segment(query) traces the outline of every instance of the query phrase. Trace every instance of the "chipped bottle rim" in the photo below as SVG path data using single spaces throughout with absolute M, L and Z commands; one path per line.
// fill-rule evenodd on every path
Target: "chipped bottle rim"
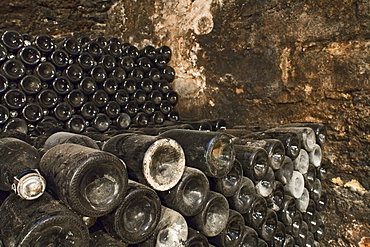
M 19 176 L 18 177 L 14 177 L 14 183 L 12 184 L 12 188 L 17 195 L 26 200 L 33 200 L 39 198 L 44 192 L 46 188 L 46 180 L 41 175 L 37 169 L 33 170 L 32 170 L 24 172 Z

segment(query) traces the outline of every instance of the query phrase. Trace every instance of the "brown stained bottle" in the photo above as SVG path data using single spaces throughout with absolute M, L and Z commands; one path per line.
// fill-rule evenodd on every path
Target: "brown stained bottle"
M 199 170 L 195 168 L 189 167 L 185 167 L 184 173 L 179 181 L 176 186 L 167 191 L 160 192 L 158 193 L 164 205 L 177 211 L 184 216 L 193 216 L 197 214 L 204 208 L 206 201 L 207 194 L 209 193 L 209 183 L 207 178 L 204 173 Z
M 210 191 L 207 196 L 205 206 L 202 211 L 195 215 L 196 216 L 187 217 L 187 221 L 189 226 L 199 231 L 208 237 L 214 237 L 221 233 L 226 226 L 228 221 L 229 215 L 229 205 L 227 200 L 222 194 L 212 191 Z
M 268 156 L 267 152 L 263 148 L 255 147 L 251 147 L 243 145 L 234 145 L 235 153 L 236 153 L 236 157 L 242 165 L 243 169 L 243 174 L 248 177 L 254 181 L 258 181 L 262 179 L 266 174 L 268 170 L 268 163 L 267 165 Z
M 79 216 L 70 210 L 60 202 L 54 199 L 50 195 L 46 193 L 37 200 L 29 201 L 23 200 L 12 194 L 6 199 L 0 208 L 0 213 L 3 217 L 0 217 L 0 239 L 2 239 L 4 246 L 61 246 L 65 247 L 80 246 L 88 246 L 89 242 L 89 235 L 88 230 Z
M 214 245 L 218 246 L 239 247 L 241 243 L 245 228 L 244 219 L 242 215 L 239 212 L 229 209 L 229 217 L 226 226 L 217 236 L 209 238 L 209 242 Z
M 113 137 L 103 144 L 102 150 L 112 153 L 124 161 L 127 165 L 132 179 L 148 184 L 155 190 L 164 191 L 168 190 L 174 187 L 182 177 L 185 167 L 185 156 L 182 148 L 179 143 L 172 139 L 168 138 L 145 135 L 130 133 L 120 134 Z
M 233 140 L 234 144 L 251 146 L 255 147 L 259 147 L 263 148 L 267 151 L 268 155 L 268 165 L 275 170 L 281 169 L 280 168 L 280 167 L 284 159 L 285 154 L 285 150 L 284 146 L 279 140 L 275 139 L 259 139 L 261 140 L 251 139 L 236 138 Z
M 114 238 L 107 233 L 101 230 L 89 234 L 90 235 L 90 239 L 89 246 L 92 247 L 110 246 L 111 247 L 126 247 L 129 245 Z
M 188 227 L 188 237 L 184 244 L 184 247 L 208 247 L 210 246 L 208 240 L 203 234 L 196 230 L 192 228 Z
M 40 169 L 46 177 L 51 190 L 56 194 L 59 199 L 65 203 L 75 211 L 81 215 L 96 217 L 104 215 L 110 212 L 119 205 L 122 201 L 127 189 L 127 171 L 124 163 L 112 154 L 95 149 L 83 146 L 77 144 L 65 143 L 56 146 L 48 150 L 43 156 L 40 163 Z
M 125 242 L 125 243 L 132 244 L 138 243 L 144 241 L 153 234 L 159 222 L 161 215 L 161 202 L 158 196 L 154 190 L 140 183 L 129 180 L 128 185 L 127 194 L 123 200 L 114 211 L 102 217 L 101 221 L 106 231 Z
M 153 234 L 145 241 L 138 244 L 139 247 L 158 247 L 179 246 L 183 246 L 188 236 L 188 227 L 187 223 L 185 219 L 181 214 L 176 211 L 166 207 L 162 205 L 161 215 L 160 220 Z
M 48 137 L 45 142 L 43 148 L 44 150 L 48 150 L 60 144 L 67 143 L 71 143 L 80 145 L 96 149 L 100 149 L 96 142 L 94 140 L 87 136 L 68 132 L 57 132 Z
M 224 177 L 219 178 L 215 178 L 209 177 L 209 181 L 210 183 L 211 189 L 222 194 L 226 197 L 230 197 L 234 195 L 239 190 L 242 185 L 243 179 L 243 169 L 241 164 L 236 158 L 231 169 Z
M 235 159 L 235 154 L 234 147 L 229 136 L 222 133 L 180 129 L 174 129 L 163 132 L 160 136 L 174 139 L 183 147 L 185 154 L 187 165 L 197 168 L 204 172 L 207 176 L 219 178 L 225 176 L 231 169 Z
M 253 181 L 247 177 L 243 177 L 241 183 L 240 187 L 232 196 L 228 198 L 229 204 L 231 209 L 233 209 L 241 213 L 242 214 L 247 213 L 248 209 L 250 207 L 256 196 L 256 193 Z
M 261 196 L 256 196 L 248 209 L 246 213 L 242 214 L 245 220 L 246 224 L 247 225 L 257 229 L 262 225 L 266 218 L 267 210 L 268 212 L 267 204 L 266 200 Z
M 0 139 L 0 157 L 1 155 L 0 164 L 0 189 L 6 191 L 12 190 L 23 199 L 30 200 L 36 199 L 44 193 L 46 185 L 45 180 L 40 174 L 37 169 L 39 170 L 40 156 L 36 148 L 25 142 L 15 138 L 8 137 Z

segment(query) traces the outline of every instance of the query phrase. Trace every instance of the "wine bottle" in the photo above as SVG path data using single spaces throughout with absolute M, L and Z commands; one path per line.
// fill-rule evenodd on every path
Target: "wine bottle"
M 132 117 L 133 117 L 139 112 L 139 108 L 138 104 L 134 101 L 130 101 L 123 107 L 123 111 Z
M 194 130 L 205 131 L 212 131 L 212 127 L 210 123 L 208 121 L 204 120 L 199 120 L 201 121 L 195 120 L 191 120 L 183 119 L 182 118 L 181 123 L 186 124 L 188 124 L 192 126 Z M 172 106 L 171 106 L 167 103 L 168 110 L 171 110 Z M 161 106 L 162 102 L 160 105 Z M 162 109 L 161 111 L 163 112 Z
M 114 238 L 108 234 L 101 230 L 98 231 L 90 233 L 90 239 L 89 246 L 92 247 L 110 246 L 111 247 L 127 247 L 128 245 Z
M 106 54 L 104 55 L 102 55 L 99 61 L 99 64 L 103 67 L 105 71 L 109 73 L 115 69 L 117 65 L 116 64 L 116 60 L 112 55 Z
M 157 90 L 152 90 L 152 92 L 147 96 L 148 100 L 151 100 L 155 105 L 159 105 L 162 101 L 162 97 L 163 97 L 161 92 Z
M 115 118 L 119 115 L 121 108 L 119 104 L 115 101 L 109 101 L 106 106 L 105 105 L 104 111 L 107 116 L 111 118 Z
M 309 193 L 310 193 L 310 198 L 311 198 L 316 202 L 320 199 L 322 192 L 322 185 L 320 179 L 316 178 L 314 181 L 313 186 Z
M 290 181 L 293 174 L 294 166 L 294 165 L 291 159 L 287 156 L 285 156 L 284 160 L 281 166 L 281 168 L 275 171 L 275 176 L 278 181 L 285 185 L 286 184 Z
M 273 188 L 272 193 L 268 196 L 266 198 L 267 204 L 269 209 L 270 208 L 274 210 L 274 211 L 278 211 L 281 209 L 283 201 L 285 194 L 284 188 L 281 182 L 277 181 L 276 180 L 273 184 Z
M 114 42 L 108 42 L 106 46 L 103 47 L 103 51 L 107 54 L 108 54 L 114 57 L 115 58 L 117 58 L 121 56 L 122 52 L 121 46 L 120 42 L 116 41 Z
M 43 107 L 49 109 L 55 107 L 58 103 L 58 96 L 56 92 L 54 90 L 50 89 L 44 89 L 46 90 L 41 90 L 36 97 L 37 102 Z
M 106 106 L 109 100 L 109 96 L 108 96 L 107 92 L 102 89 L 98 89 L 92 96 L 91 102 L 92 101 L 96 106 L 101 107 L 102 107 Z
M 259 237 L 257 246 L 260 247 L 268 247 L 268 245 L 266 241 L 260 238 Z
M 123 83 L 126 78 L 126 71 L 121 67 L 117 67 L 110 73 L 109 77 L 115 80 L 119 84 Z
M 126 113 L 121 112 L 117 117 L 117 118 L 113 120 L 113 124 L 121 129 L 128 129 L 131 124 L 131 117 Z
M 142 112 L 138 112 L 132 119 L 132 124 L 140 128 L 143 127 L 147 127 L 149 123 L 149 117 L 146 113 Z
M 6 60 L 1 66 L 1 71 L 3 76 L 4 76 L 9 80 L 18 80 L 22 78 L 25 74 L 26 73 L 26 69 L 24 65 L 20 60 L 16 59 L 9 59 L 11 60 Z
M 144 104 L 145 103 L 147 99 L 146 98 L 146 93 L 142 90 L 141 89 L 137 89 L 131 96 L 131 100 L 135 101 L 139 106 Z
M 287 234 L 285 236 L 285 240 L 282 246 L 283 247 L 295 247 L 296 245 L 295 246 L 295 241 L 293 237 L 291 235 Z
M 271 242 L 273 239 L 277 230 L 277 226 L 278 222 L 277 216 L 275 211 L 271 209 L 267 209 L 266 215 L 264 220 L 262 224 L 257 230 L 259 234 L 259 236 L 267 242 Z
M 282 126 L 293 127 L 309 127 L 313 129 L 315 134 L 316 134 L 316 143 L 320 145 L 321 147 L 325 144 L 327 135 L 327 131 L 325 125 L 321 123 L 305 122 L 307 123 L 293 123 L 285 124 Z
M 324 223 L 321 217 L 320 217 L 318 222 L 318 226 L 316 231 L 314 232 L 314 236 L 315 240 L 319 241 L 320 242 L 322 241 L 325 236 L 326 230 L 325 224 Z
M 158 125 L 162 124 L 165 120 L 165 117 L 163 113 L 159 111 L 154 111 L 152 115 L 151 114 L 150 122 L 154 123 L 154 124 Z
M 53 134 L 47 138 L 44 144 L 43 148 L 44 150 L 48 150 L 60 144 L 67 143 L 69 143 L 76 144 L 95 149 L 100 149 L 99 147 L 94 140 L 87 136 L 79 134 L 67 132 L 61 131 L 63 132 L 58 132 Z
M 128 56 L 122 56 L 119 60 L 119 64 L 126 72 L 127 73 L 131 72 L 135 66 L 135 62 L 133 58 Z
M 245 223 L 249 226 L 253 227 L 254 229 L 258 229 L 262 225 L 266 218 L 267 211 L 268 211 L 267 207 L 267 203 L 265 199 L 261 196 L 256 195 L 254 199 L 249 208 L 248 208 L 246 213 L 242 214 L 245 220 Z
M 28 125 L 26 121 L 24 119 L 20 118 L 10 118 L 4 125 L 3 129 L 3 133 L 13 131 L 19 132 L 24 134 L 27 135 L 28 131 Z M 4 116 L 5 118 L 7 113 L 4 109 Z M 3 107 L 7 109 L 6 107 L 2 106 L 0 108 Z M 1 109 L 0 112 L 2 111 Z
M 0 43 L 0 63 L 1 63 L 5 60 L 7 59 L 8 52 L 5 46 L 4 45 Z
M 267 159 L 268 161 L 268 154 L 263 148 L 246 146 L 238 145 L 234 145 L 236 155 L 236 159 L 240 161 L 243 167 L 243 172 L 244 176 L 250 177 L 253 181 L 258 181 L 262 179 L 266 174 L 268 170 Z
M 41 62 L 35 67 L 34 71 L 34 75 L 38 77 L 42 81 L 48 82 L 49 81 L 53 80 L 56 76 L 57 72 L 55 67 L 52 63 L 48 62 Z M 69 79 L 68 76 L 67 78 Z
M 158 109 L 165 115 L 167 115 L 173 110 L 173 106 L 169 101 L 165 100 L 161 100 L 163 101 L 159 104 Z
M 297 237 L 295 239 L 296 244 L 299 246 L 306 246 L 307 240 L 308 230 L 308 226 L 306 222 L 304 221 L 302 221 L 301 227 L 299 229 L 299 233 Z
M 294 133 L 298 135 L 300 140 L 301 140 L 301 144 L 304 149 L 306 149 L 306 151 L 311 152 L 313 149 L 314 144 L 316 144 L 316 138 L 315 134 L 311 128 L 307 127 L 287 127 L 281 126 L 279 127 L 270 129 L 265 132 L 285 133 Z
M 225 176 L 219 178 L 215 178 L 209 177 L 210 186 L 212 190 L 218 192 L 222 194 L 226 197 L 230 197 L 236 194 L 236 193 L 240 188 L 242 186 L 243 178 L 243 169 L 241 163 L 236 159 L 235 159 L 231 169 Z
M 155 60 L 154 58 L 154 63 L 157 68 L 160 69 L 164 69 L 167 65 L 168 60 L 167 59 L 163 54 L 157 54 Z
M 63 75 L 68 78 L 67 79 L 73 83 L 79 83 L 82 79 L 84 75 L 84 71 L 83 70 L 78 64 L 74 63 L 70 65 L 63 71 Z
M 72 107 L 77 108 L 82 106 L 87 100 L 87 99 L 85 95 L 81 90 L 77 89 L 74 89 L 68 93 L 65 98 L 65 102 L 69 103 Z
M 129 102 L 130 98 L 130 97 L 127 91 L 123 89 L 118 89 L 113 98 L 114 98 L 115 101 L 122 106 L 124 106 Z
M 115 156 L 105 152 L 76 144 L 65 143 L 56 146 L 48 150 L 41 159 L 40 168 L 45 175 L 51 190 L 56 194 L 58 198 L 79 214 L 82 215 L 96 217 L 102 216 L 110 212 L 121 203 L 127 190 L 127 184 L 128 178 L 125 164 Z
M 24 44 L 24 39 L 22 35 L 18 32 L 14 30 L 8 30 L 4 32 L 3 32 L 0 39 L 2 44 L 10 51 L 13 52 L 15 52 L 21 48 Z
M 183 246 L 185 241 L 187 240 L 188 234 L 188 226 L 186 221 L 182 215 L 174 210 L 166 207 L 162 206 L 162 210 L 161 217 L 156 229 L 152 235 L 145 241 L 138 244 L 139 247 L 158 247 L 179 246 Z
M 88 101 L 81 107 L 80 112 L 81 116 L 86 119 L 89 120 L 90 120 L 94 119 L 99 112 L 99 108 L 93 103 L 94 102 Z
M 253 181 L 246 177 L 243 177 L 242 180 L 240 188 L 230 197 L 228 199 L 230 207 L 230 208 L 235 210 L 241 213 L 242 214 L 247 213 L 247 212 L 255 198 L 256 194 L 256 193 Z
M 107 74 L 103 66 L 101 65 L 96 65 L 88 72 L 88 76 L 92 77 L 93 80 L 97 82 L 95 83 L 101 83 L 105 81 L 107 77 Z
M 161 79 L 163 80 L 158 81 L 155 85 L 155 89 L 159 91 L 163 94 L 165 95 L 166 94 L 171 90 L 172 90 L 172 86 L 170 85 L 168 81 Z
M 284 243 L 286 239 L 286 234 L 285 225 L 280 221 L 277 222 L 277 227 L 274 235 L 271 241 L 270 242 L 270 246 L 279 247 L 283 247 Z
M 154 60 L 157 53 L 156 49 L 151 45 L 148 45 L 139 50 L 139 53 L 141 57 L 145 57 L 151 59 L 149 60 Z
M 151 80 L 155 83 L 159 82 L 162 78 L 162 74 L 161 73 L 158 69 L 154 67 L 155 68 L 151 68 L 149 72 L 145 75 L 145 77 L 150 79 Z
M 1 93 L 5 92 L 8 88 L 9 84 L 7 79 L 4 75 L 0 74 L 0 93 Z
M 175 130 L 176 129 L 163 132 L 160 136 L 174 139 L 183 147 L 188 165 L 199 169 L 204 172 L 207 176 L 219 178 L 225 176 L 231 169 L 235 159 L 235 154 L 234 147 L 229 136 L 222 133 L 190 130 L 181 129 Z
M 242 239 L 240 245 L 242 247 L 253 247 L 258 246 L 258 244 L 259 240 L 257 232 L 251 227 L 247 226 L 244 226 L 244 228 L 243 235 L 241 239 Z
M 137 83 L 139 83 L 144 77 L 144 71 L 138 67 L 134 67 L 132 71 L 130 72 L 129 77 L 130 78 Z
M 43 54 L 50 54 L 55 48 L 54 38 L 52 36 L 45 34 L 41 34 L 37 36 L 36 36 L 33 42 L 33 43 L 38 50 Z
M 144 72 L 145 73 L 149 72 L 153 66 L 153 65 L 150 60 L 149 58 L 145 57 L 141 57 L 137 59 L 136 63 L 138 68 Z
M 166 120 L 168 120 L 173 122 L 177 122 L 180 121 L 180 117 L 179 112 L 171 107 L 173 109 L 165 116 Z
M 162 77 L 169 82 L 173 82 L 175 78 L 176 74 L 175 75 L 175 71 L 170 65 L 169 67 L 168 65 L 164 67 L 161 72 L 162 73 Z
M 328 200 L 328 194 L 324 193 L 325 194 L 321 194 L 321 196 L 319 200 L 315 203 L 316 207 L 316 210 L 320 212 L 325 210 L 325 209 L 327 206 L 329 198 Z
M 31 104 L 27 104 L 22 110 L 22 115 L 25 120 L 30 123 L 34 123 L 39 121 L 42 119 L 43 115 L 43 110 L 40 105 L 33 103 L 29 103 Z
M 42 84 L 39 78 L 33 75 L 28 75 L 24 77 L 23 77 L 19 83 L 19 84 L 21 88 L 26 94 L 31 95 L 38 93 L 41 89 L 41 86 Z
M 154 189 L 160 191 L 165 191 L 174 187 L 182 177 L 185 167 L 185 157 L 184 152 L 179 143 L 172 139 L 164 137 L 156 137 L 147 135 L 143 135 L 131 133 L 127 133 L 123 134 L 120 134 L 113 137 L 103 144 L 102 150 L 113 153 L 128 165 L 129 173 L 131 171 L 133 178 L 149 185 Z
M 307 206 L 308 208 L 309 200 L 309 192 L 305 187 L 301 196 L 302 197 L 297 198 L 296 201 L 296 207 L 299 211 L 303 213 L 306 212 Z
M 97 41 L 93 40 L 87 43 L 83 45 L 82 44 L 82 49 L 90 54 L 95 58 L 93 59 L 99 59 L 103 53 L 103 51 L 101 47 Z
M 20 198 L 28 200 L 33 200 L 38 198 L 44 193 L 46 185 L 45 180 L 40 174 L 37 169 L 39 168 L 40 158 L 38 151 L 29 144 L 21 140 L 9 137 L 9 138 L 0 138 L 0 153 L 1 157 L 0 164 L 0 189 L 6 191 L 13 190 Z
M 291 178 L 289 182 L 285 185 L 284 186 L 285 193 L 296 198 L 300 198 L 304 190 L 304 180 L 303 175 L 299 172 L 294 170 Z
M 306 174 L 308 170 L 309 164 L 309 156 L 306 150 L 302 149 L 301 149 L 298 156 L 293 160 L 294 169 L 302 174 Z
M 319 167 L 321 166 L 322 154 L 321 147 L 317 144 L 315 144 L 312 151 L 308 153 L 309 155 L 309 162 L 315 166 L 315 167 Z
M 138 83 L 131 77 L 129 77 L 125 79 L 122 86 L 124 87 L 122 88 L 130 94 L 134 94 L 137 89 L 137 85 Z
M 245 228 L 244 222 L 244 218 L 243 217 L 239 212 L 229 209 L 229 217 L 226 226 L 217 236 L 209 238 L 209 242 L 214 245 L 217 246 L 222 246 L 239 247 L 241 243 Z
M 116 93 L 118 89 L 118 83 L 115 79 L 111 78 L 107 78 L 104 82 L 103 85 L 103 89 L 110 95 L 112 95 Z
M 64 76 L 60 76 L 55 78 L 52 84 L 52 87 L 55 92 L 60 95 L 64 95 L 69 93 L 72 90 L 73 86 L 69 80 L 65 77 Z
M 84 131 L 85 130 L 87 126 L 87 122 L 86 121 L 82 116 L 78 115 L 72 115 L 70 119 L 65 123 L 65 126 L 66 130 L 67 130 L 74 133 L 80 133 Z
M 139 51 L 137 47 L 133 45 L 129 45 L 124 47 L 122 52 L 123 56 L 128 56 L 134 59 L 135 60 L 140 57 Z
M 86 52 L 81 52 L 83 53 L 79 54 L 76 60 L 76 61 L 81 68 L 85 71 L 88 71 L 92 69 L 95 64 L 95 62 L 94 58 L 90 53 Z
M 154 190 L 142 184 L 129 180 L 128 185 L 127 194 L 117 208 L 110 213 L 104 216 L 100 219 L 106 231 L 126 243 L 133 244 L 144 241 L 153 234 L 160 220 L 161 214 L 161 202 Z
M 79 55 L 81 51 L 81 47 L 79 42 L 76 38 L 72 37 L 64 37 L 57 45 L 58 48 L 60 49 L 64 49 L 70 56 L 75 57 Z
M 293 224 L 295 215 L 298 215 L 296 208 L 296 202 L 294 198 L 290 196 L 286 195 L 285 195 L 280 211 L 278 211 L 278 216 L 280 221 L 282 221 L 285 225 L 286 226 L 294 226 Z M 291 234 L 292 233 L 288 231 L 289 229 L 287 228 L 287 232 Z M 292 235 L 295 237 L 296 237 L 296 235 Z
M 9 110 L 6 106 L 2 105 L 0 105 L 0 125 L 5 124 L 9 118 L 10 116 Z
M 26 102 L 27 99 L 25 94 L 22 90 L 16 89 L 10 89 L 3 95 L 3 99 L 6 106 L 10 109 L 16 109 L 14 110 L 20 109 L 25 106 Z
M 18 52 L 17 57 L 27 66 L 31 67 L 36 65 L 40 62 L 41 56 L 41 55 L 40 51 L 33 46 L 25 46 L 27 47 L 22 47 Z
M 145 103 L 141 105 L 140 110 L 145 113 L 149 116 L 153 116 L 152 115 L 155 111 L 155 104 L 151 101 L 145 101 L 147 102 L 143 102 Z
M 108 42 L 106 38 L 102 36 L 99 36 L 95 38 L 94 41 L 95 41 L 100 45 L 98 46 L 105 47 L 108 43 Z
M 196 230 L 190 227 L 188 227 L 188 235 L 187 239 L 184 244 L 184 247 L 208 247 L 210 246 L 208 240 L 203 234 Z
M 164 205 L 175 210 L 180 213 L 184 216 L 193 216 L 197 214 L 204 208 L 206 201 L 207 194 L 209 193 L 209 183 L 207 178 L 204 173 L 199 170 L 195 168 L 189 167 L 185 167 L 184 173 L 178 183 L 174 187 L 167 191 L 159 192 L 158 193 Z
M 226 226 L 228 221 L 229 215 L 229 207 L 227 199 L 221 194 L 213 191 L 210 191 L 207 196 L 205 206 L 202 211 L 195 215 L 187 218 L 187 223 L 188 221 L 189 226 L 199 231 L 208 237 L 214 237 L 221 233 Z
M 168 100 L 174 107 L 177 104 L 178 100 L 179 97 L 177 92 L 173 90 L 169 90 L 165 95 L 164 99 Z M 218 126 L 217 128 L 216 125 L 214 129 L 213 127 L 212 130 L 217 131 Z M 210 122 L 209 120 L 208 122 Z
M 84 224 L 81 218 L 61 203 L 52 198 L 52 196 L 46 193 L 37 200 L 29 201 L 21 199 L 14 195 L 9 195 L 0 208 L 0 212 L 2 216 L 0 219 L 0 239 L 2 239 L 4 246 L 88 246 L 89 242 L 89 236 L 88 229 Z
M 255 184 L 255 186 L 257 194 L 258 194 L 266 198 L 266 197 L 270 196 L 273 191 L 275 180 L 275 175 L 272 168 L 268 166 L 268 170 L 265 176 L 260 181 L 256 181 Z
M 50 58 L 51 63 L 57 68 L 63 70 L 70 64 L 70 58 L 68 53 L 64 50 L 60 49 L 56 49 L 51 53 Z
M 140 82 L 139 87 L 139 88 L 145 92 L 145 93 L 150 94 L 154 87 L 153 81 L 152 80 L 148 78 L 145 78 Z
M 94 119 L 92 120 L 91 121 L 91 127 L 92 127 L 99 131 L 99 132 L 103 132 L 107 130 L 110 126 L 112 121 L 111 120 L 108 115 L 107 115 L 104 113 L 97 113 Z
M 156 49 L 156 53 L 159 54 L 161 54 L 166 60 L 168 62 L 171 60 L 172 52 L 171 48 L 165 45 L 162 46 Z

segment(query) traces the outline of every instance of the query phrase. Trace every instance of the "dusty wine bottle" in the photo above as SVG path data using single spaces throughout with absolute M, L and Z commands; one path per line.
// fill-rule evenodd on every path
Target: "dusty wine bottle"
M 240 247 L 254 247 L 258 246 L 259 239 L 258 236 L 257 232 L 251 227 L 247 226 L 244 226 L 243 237 L 242 235 L 241 240 Z
M 150 237 L 145 241 L 138 244 L 139 247 L 158 247 L 179 246 L 183 246 L 185 241 L 187 240 L 188 234 L 188 226 L 186 221 L 182 215 L 176 211 L 166 207 L 162 206 L 162 211 L 160 220 L 154 232 L 151 237 Z
M 267 151 L 268 155 L 268 165 L 275 170 L 279 170 L 284 159 L 285 153 L 284 145 L 279 140 L 275 139 L 259 139 L 261 140 L 254 139 L 250 139 L 236 138 L 234 139 L 233 140 L 235 145 L 245 145 L 255 147 L 259 147 L 263 148 Z
M 299 172 L 294 170 L 291 178 L 285 186 L 284 184 L 284 187 L 285 193 L 296 198 L 300 198 L 304 190 L 304 180 L 303 175 Z
M 217 236 L 209 238 L 210 243 L 215 245 L 216 246 L 220 246 L 239 247 L 241 243 L 245 228 L 244 219 L 242 215 L 239 212 L 229 209 L 229 217 L 226 226 Z
M 56 77 L 57 72 L 55 67 L 52 63 L 48 62 L 41 62 L 35 67 L 33 72 L 35 76 L 37 76 L 41 81 L 45 81 L 46 82 L 52 80 Z
M 311 127 L 316 135 L 316 143 L 320 145 L 321 147 L 325 144 L 327 135 L 327 131 L 325 125 L 321 123 L 306 122 L 304 123 L 293 123 L 285 124 L 282 126 L 291 127 Z
M 193 216 L 199 213 L 204 207 L 206 202 L 206 198 L 209 191 L 209 183 L 207 178 L 204 173 L 199 170 L 195 168 L 189 167 L 185 167 L 184 173 L 178 183 L 174 187 L 167 191 L 160 192 L 158 193 L 164 205 L 175 210 L 180 213 L 184 216 Z
M 295 247 L 296 245 L 295 246 L 295 241 L 293 237 L 294 236 L 292 236 L 288 234 L 285 235 L 285 240 L 282 246 L 283 247 Z
M 296 201 L 296 207 L 300 212 L 304 213 L 306 210 L 308 206 L 309 202 L 309 192 L 305 187 L 301 196 L 302 197 L 297 198 Z
M 67 143 L 71 143 L 80 145 L 96 149 L 101 149 L 99 147 L 94 140 L 87 136 L 68 132 L 58 132 L 53 134 L 49 137 L 45 141 L 43 149 L 48 150 L 60 144 Z
M 56 146 L 48 150 L 43 156 L 40 163 L 40 169 L 46 177 L 51 189 L 57 196 L 61 200 L 75 211 L 81 215 L 96 217 L 102 216 L 110 212 L 119 205 L 122 201 L 127 189 L 127 180 L 128 180 L 126 168 L 124 163 L 112 154 L 95 149 L 75 144 L 65 143 Z
M 313 164 L 315 167 L 319 167 L 321 166 L 322 154 L 321 147 L 317 144 L 316 143 L 313 147 L 312 151 L 308 153 L 309 155 L 309 163 Z
M 88 246 L 89 242 L 89 233 L 81 218 L 57 200 L 53 199 L 51 195 L 46 193 L 37 200 L 29 201 L 21 199 L 13 194 L 9 195 L 0 208 L 0 213 L 2 216 L 0 219 L 0 239 L 2 239 L 4 246 L 63 246 L 67 247 L 78 246 Z
M 10 116 L 10 114 L 9 110 L 6 106 L 2 105 L 0 105 L 0 124 L 2 124 L 6 123 Z
M 270 196 L 273 190 L 275 181 L 275 175 L 272 168 L 268 166 L 268 170 L 265 176 L 259 181 L 255 181 L 255 187 L 257 194 L 258 194 L 266 198 L 266 197 Z
M 242 166 L 239 161 L 235 159 L 231 169 L 224 177 L 219 178 L 215 178 L 209 177 L 209 179 L 208 179 L 210 183 L 211 189 L 222 194 L 226 197 L 230 197 L 236 193 L 242 185 L 243 175 L 243 170 Z
M 172 139 L 131 133 L 124 134 L 120 134 L 113 137 L 103 144 L 102 150 L 112 153 L 124 161 L 127 165 L 130 173 L 133 177 L 133 179 L 143 183 L 149 184 L 154 190 L 165 191 L 171 189 L 177 184 L 183 174 L 185 167 L 185 155 L 182 148 L 179 143 Z
M 0 189 L 6 191 L 13 190 L 20 198 L 28 200 L 33 200 L 38 198 L 44 193 L 46 185 L 45 179 L 40 174 L 38 170 L 40 161 L 40 157 L 38 151 L 29 144 L 21 140 L 9 137 L 9 138 L 0 138 L 0 156 L 2 157 L 0 160 Z
M 188 221 L 189 226 L 199 231 L 208 237 L 214 237 L 221 233 L 226 226 L 228 221 L 229 215 L 229 207 L 227 199 L 221 194 L 213 191 L 210 191 L 207 196 L 205 206 L 202 211 L 195 215 L 187 218 L 187 223 Z
M 267 159 L 268 161 L 268 155 L 266 151 L 262 148 L 256 147 L 251 147 L 243 145 L 234 145 L 235 153 L 236 153 L 236 157 L 242 165 L 243 169 L 243 175 L 249 177 L 254 181 L 258 181 L 262 179 L 266 174 L 268 170 Z
M 108 234 L 101 230 L 89 234 L 91 235 L 90 236 L 90 239 L 89 246 L 92 247 L 111 246 L 109 247 L 127 247 L 128 245 L 114 238 Z
M 280 169 L 276 170 L 275 172 L 275 176 L 278 181 L 285 185 L 286 184 L 289 182 L 293 174 L 294 166 L 294 165 L 291 159 L 287 156 L 285 156 L 283 163 Z
M 256 194 L 254 184 L 252 180 L 246 177 L 242 177 L 241 185 L 240 186 L 238 190 L 231 196 L 228 199 L 229 204 L 231 209 L 233 209 L 241 213 L 242 214 L 247 213 L 248 209 L 251 205 L 255 198 Z
M 273 184 L 273 188 L 272 192 L 266 199 L 268 207 L 269 208 L 273 209 L 275 211 L 279 211 L 282 205 L 283 199 L 285 195 L 283 184 L 278 181 L 275 181 Z
M 268 209 L 266 200 L 261 196 L 255 196 L 255 197 L 249 208 L 248 208 L 246 213 L 242 214 L 244 218 L 247 225 L 257 229 L 262 225 L 266 218 L 267 211 Z
M 308 230 L 308 226 L 306 222 L 304 221 L 302 221 L 301 227 L 299 229 L 299 233 L 297 237 L 295 237 L 295 241 L 298 246 L 306 246 L 307 240 Z
M 278 221 L 277 216 L 274 210 L 270 209 L 267 209 L 266 216 L 263 222 L 259 228 L 257 230 L 259 234 L 260 237 L 268 243 L 268 242 L 272 242 L 271 241 L 275 235 L 277 229 L 277 225 Z
M 277 227 L 274 235 L 271 241 L 269 241 L 270 246 L 279 247 L 283 247 L 284 243 L 286 239 L 286 234 L 285 225 L 280 221 L 277 222 Z
M 203 234 L 196 230 L 190 227 L 188 227 L 188 235 L 187 239 L 184 244 L 184 247 L 209 247 L 209 243 L 208 240 Z
M 294 216 L 294 215 L 298 214 L 295 212 L 297 212 L 296 207 L 295 200 L 293 197 L 286 195 L 285 196 L 282 205 L 281 209 L 278 213 L 279 220 L 283 222 L 286 226 L 292 225 Z
M 125 243 L 132 244 L 138 243 L 144 241 L 153 234 L 159 222 L 161 215 L 161 202 L 154 190 L 140 183 L 129 180 L 128 185 L 127 194 L 117 208 L 110 213 L 104 216 L 100 219 L 106 231 L 125 242 Z
M 183 147 L 188 165 L 199 169 L 204 172 L 207 176 L 219 178 L 225 176 L 231 169 L 235 159 L 235 153 L 233 145 L 229 136 L 225 134 L 217 132 L 210 132 L 182 129 L 177 130 L 170 130 L 163 132 L 160 136 L 174 139 Z

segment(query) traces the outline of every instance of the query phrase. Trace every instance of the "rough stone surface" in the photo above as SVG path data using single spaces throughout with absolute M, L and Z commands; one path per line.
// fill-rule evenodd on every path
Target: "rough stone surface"
M 0 2 L 0 29 L 12 29 L 31 34 L 48 33 L 57 37 L 71 34 L 116 37 L 141 47 L 150 44 L 157 46 L 165 44 L 173 49 L 173 58 L 171 63 L 178 75 L 173 84 L 181 97 L 177 108 L 184 117 L 196 119 L 221 117 L 234 124 L 275 126 L 282 123 L 297 121 L 314 121 L 326 123 L 330 139 L 324 150 L 324 165 L 329 169 L 329 175 L 324 187 L 329 194 L 330 204 L 324 216 L 327 228 L 327 235 L 324 246 L 358 246 L 362 238 L 362 245 L 370 235 L 369 169 L 370 147 L 370 0 L 285 0 L 281 1 L 251 0 L 175 0 L 171 1 L 159 0 L 70 0 L 66 1 L 48 0 L 14 0 Z M 355 179 L 365 190 L 360 193 L 353 187 L 335 184 L 331 179 L 339 177 L 343 180 L 343 185 Z

